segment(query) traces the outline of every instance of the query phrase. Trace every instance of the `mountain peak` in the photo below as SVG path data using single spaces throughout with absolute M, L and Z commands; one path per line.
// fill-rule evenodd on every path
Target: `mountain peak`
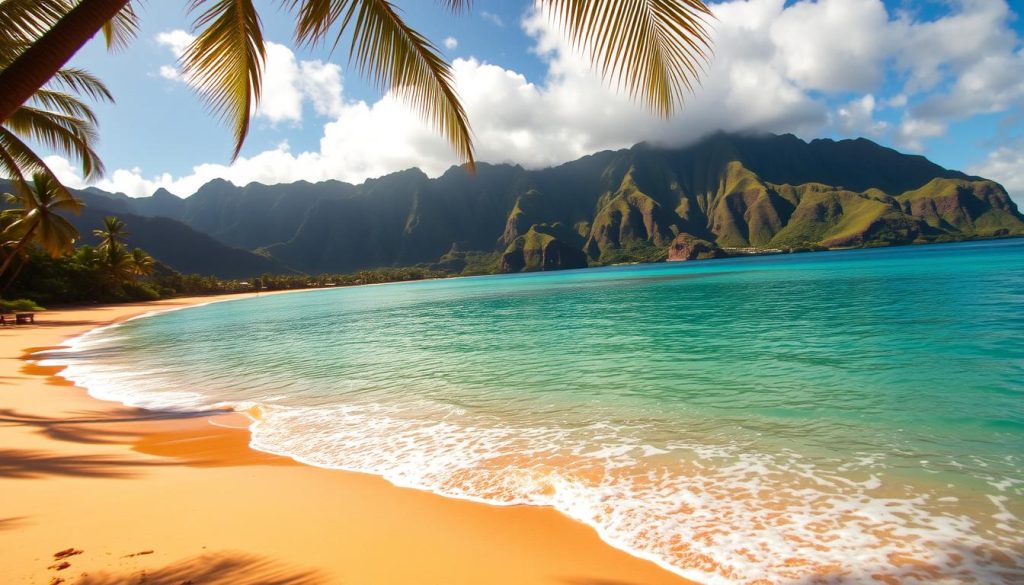
M 168 199 L 166 198 L 182 199 L 175 195 L 166 189 L 161 187 L 156 190 L 151 196 L 154 199 Z

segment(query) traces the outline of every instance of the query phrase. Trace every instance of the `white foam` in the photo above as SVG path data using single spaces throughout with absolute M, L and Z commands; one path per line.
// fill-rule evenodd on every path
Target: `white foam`
M 66 366 L 62 375 L 100 398 L 148 408 L 191 410 L 223 405 L 241 410 L 259 406 L 263 416 L 252 424 L 252 447 L 312 465 L 380 475 L 397 485 L 495 505 L 544 505 L 595 528 L 605 541 L 691 579 L 710 584 L 746 583 L 759 579 L 769 583 L 800 583 L 826 572 L 821 582 L 850 583 L 867 581 L 873 575 L 885 575 L 906 583 L 1011 583 L 1024 581 L 1019 552 L 1024 545 L 1024 523 L 1011 512 L 1009 493 L 1022 484 L 1017 478 L 993 477 L 985 479 L 994 490 L 985 509 L 971 509 L 954 489 L 894 480 L 883 453 L 862 453 L 832 464 L 788 449 L 762 453 L 751 445 L 691 436 L 658 420 L 578 425 L 503 420 L 408 394 L 382 404 L 371 393 L 350 393 L 350 403 L 315 407 L 294 404 L 295 395 L 262 391 L 263 400 L 223 402 L 207 394 L 176 389 L 159 375 L 99 360 L 77 359 L 118 345 L 116 325 L 84 334 L 69 343 L 69 349 L 47 353 L 43 363 Z M 926 573 L 911 564 L 894 565 L 893 559 L 915 560 L 932 568 Z M 1001 562 L 992 552 L 1006 554 L 1012 563 Z M 652 443 L 650 436 L 674 438 Z M 358 381 L 338 381 L 359 388 Z M 986 467 L 981 458 L 972 465 Z

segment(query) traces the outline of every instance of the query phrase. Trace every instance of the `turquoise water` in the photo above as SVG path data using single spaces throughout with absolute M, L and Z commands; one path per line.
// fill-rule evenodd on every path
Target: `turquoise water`
M 1024 572 L 1024 240 L 1001 241 L 634 266 L 333 289 L 226 302 L 136 320 L 84 336 L 58 358 L 67 376 L 101 397 L 154 408 L 261 407 L 262 419 L 253 426 L 253 446 L 315 465 L 376 473 L 395 483 L 492 503 L 549 505 L 596 528 L 607 541 L 692 578 L 709 583 L 802 583 L 825 577 L 837 582 L 866 582 L 872 575 L 922 583 L 1021 583 Z

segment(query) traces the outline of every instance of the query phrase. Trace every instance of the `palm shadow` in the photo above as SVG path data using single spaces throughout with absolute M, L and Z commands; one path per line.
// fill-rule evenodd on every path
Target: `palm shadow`
M 6 518 L 0 518 L 0 531 L 11 530 L 17 529 L 25 524 L 26 517 L 8 517 Z
M 133 408 L 122 408 L 111 411 L 79 411 L 66 418 L 49 418 L 23 414 L 11 409 L 0 409 L 0 425 L 10 425 L 27 427 L 52 440 L 85 444 L 108 444 L 127 445 L 137 452 L 170 460 L 177 464 L 199 467 L 213 467 L 259 465 L 295 465 L 291 459 L 260 452 L 248 448 L 248 434 L 238 434 L 242 429 L 215 425 L 173 429 L 134 426 L 130 423 L 140 423 L 208 418 L 233 412 L 225 409 L 187 412 L 155 411 Z
M 185 584 L 206 585 L 317 585 L 328 582 L 320 571 L 294 568 L 275 560 L 251 554 L 234 552 L 220 552 L 207 554 L 177 562 L 152 570 L 125 572 L 92 572 L 76 581 L 77 585 L 119 585 L 127 583 L 144 583 L 148 585 L 181 585 Z
M 219 410 L 188 412 L 150 411 L 140 409 L 122 408 L 114 411 L 79 411 L 71 418 L 49 418 L 23 414 L 11 409 L 0 409 L 0 425 L 24 426 L 34 428 L 37 432 L 55 440 L 89 444 L 120 444 L 127 443 L 138 437 L 139 433 L 103 427 L 108 424 L 172 420 L 181 420 L 205 417 L 221 414 L 227 411 Z
M 136 458 L 124 458 L 115 456 L 95 455 L 76 455 L 68 456 L 51 454 L 44 451 L 34 450 L 4 449 L 0 451 L 0 479 L 40 479 L 48 477 L 122 478 L 138 477 L 144 468 L 170 464 L 157 461 L 149 461 Z

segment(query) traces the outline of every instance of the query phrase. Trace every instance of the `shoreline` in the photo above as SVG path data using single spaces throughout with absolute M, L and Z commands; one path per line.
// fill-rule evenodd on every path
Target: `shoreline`
M 0 329 L 0 498 L 0 562 L 14 583 L 113 583 L 145 578 L 147 583 L 180 583 L 190 579 L 206 583 L 286 582 L 307 583 L 548 583 L 568 585 L 691 583 L 649 561 L 630 555 L 601 540 L 596 531 L 549 508 L 483 504 L 395 486 L 377 476 L 310 466 L 249 448 L 249 418 L 240 413 L 175 413 L 144 410 L 98 399 L 57 375 L 61 367 L 37 365 L 29 354 L 59 346 L 89 331 L 160 312 L 256 296 L 243 293 L 46 311 L 37 324 Z M 83 551 L 58 560 L 52 555 L 69 548 Z M 315 288 L 261 293 L 278 294 L 321 289 Z

